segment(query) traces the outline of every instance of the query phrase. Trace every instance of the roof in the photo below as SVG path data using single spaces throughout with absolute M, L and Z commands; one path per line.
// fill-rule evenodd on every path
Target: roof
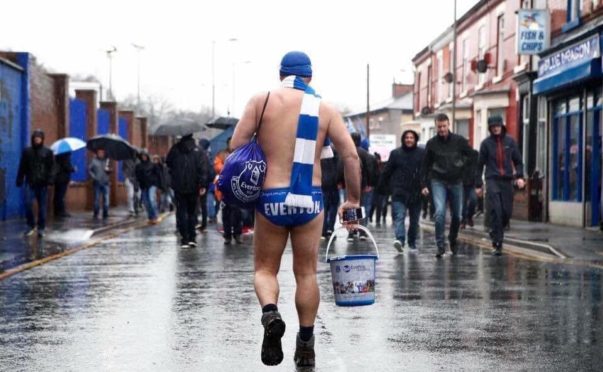
M 402 110 L 413 111 L 413 93 L 408 93 L 396 98 L 392 97 L 382 101 L 370 106 L 370 111 L 373 112 L 384 110 Z M 366 109 L 361 111 L 357 111 L 346 115 L 346 117 L 350 117 L 362 115 L 366 115 Z

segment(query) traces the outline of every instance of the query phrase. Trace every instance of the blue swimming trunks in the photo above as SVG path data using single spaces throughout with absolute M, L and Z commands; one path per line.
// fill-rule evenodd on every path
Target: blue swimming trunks
M 256 210 L 274 224 L 279 226 L 288 227 L 300 226 L 309 222 L 321 213 L 323 209 L 323 204 L 322 191 L 320 187 L 312 187 L 312 199 L 314 204 L 313 208 L 305 208 L 289 207 L 284 204 L 285 199 L 290 190 L 289 188 L 279 188 L 264 190 L 261 193 L 256 208 Z

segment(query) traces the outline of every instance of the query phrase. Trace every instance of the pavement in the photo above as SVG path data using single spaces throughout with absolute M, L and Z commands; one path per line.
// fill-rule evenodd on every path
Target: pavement
M 603 232 L 598 229 L 587 229 L 543 223 L 511 219 L 510 228 L 506 231 L 503 249 L 511 253 L 529 258 L 561 263 L 576 264 L 583 264 L 603 268 Z M 459 240 L 485 248 L 491 249 L 491 243 L 487 228 L 484 223 L 483 214 L 474 220 L 474 226 L 461 229 L 459 235 Z M 434 223 L 425 218 L 421 223 L 422 227 L 429 231 L 434 231 Z
M 102 240 L 130 229 L 147 225 L 146 215 L 142 214 L 136 217 L 131 216 L 126 208 L 111 208 L 108 219 L 101 219 L 93 220 L 91 211 L 71 213 L 71 217 L 60 219 L 54 219 L 49 216 L 45 233 L 43 237 L 38 237 L 36 233 L 28 237 L 23 235 L 28 229 L 25 219 L 13 219 L 0 222 L 0 280 L 15 273 L 66 255 L 95 244 Z M 162 214 L 161 219 L 166 216 Z

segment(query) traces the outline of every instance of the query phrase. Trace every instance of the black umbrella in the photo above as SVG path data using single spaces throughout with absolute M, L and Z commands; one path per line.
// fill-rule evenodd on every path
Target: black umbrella
M 199 132 L 207 130 L 205 125 L 195 120 L 186 118 L 179 119 L 175 119 L 164 123 L 158 126 L 152 135 L 159 136 L 182 136 Z
M 206 123 L 206 127 L 213 128 L 222 129 L 226 129 L 232 126 L 236 125 L 239 119 L 232 117 L 217 117 Z
M 86 146 L 88 150 L 95 151 L 99 149 L 104 149 L 108 158 L 116 160 L 122 160 L 131 159 L 136 156 L 136 149 L 121 137 L 115 134 L 105 134 L 96 136 L 88 140 Z

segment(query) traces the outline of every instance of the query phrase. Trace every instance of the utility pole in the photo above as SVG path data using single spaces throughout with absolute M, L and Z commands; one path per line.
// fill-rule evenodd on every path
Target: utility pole
M 132 42 L 132 46 L 137 50 L 137 105 L 136 109 L 138 114 L 140 111 L 140 52 L 146 48 L 142 45 L 138 45 Z
M 114 100 L 114 98 L 112 86 L 112 54 L 116 52 L 117 50 L 115 46 L 112 46 L 111 49 L 106 50 L 107 58 L 108 56 L 109 66 L 109 86 L 107 94 L 107 99 L 110 100 Z
M 370 133 L 370 66 L 367 62 L 367 71 L 366 75 L 367 79 L 367 89 L 366 94 L 367 92 L 366 101 L 366 132 L 367 140 L 368 140 Z
M 456 90 L 457 80 L 456 76 L 457 68 L 457 20 L 456 16 L 457 10 L 457 0 L 454 0 L 453 35 L 453 61 L 452 82 L 453 86 L 452 89 L 452 120 L 451 124 L 453 130 L 456 130 L 455 124 L 456 94 Z

